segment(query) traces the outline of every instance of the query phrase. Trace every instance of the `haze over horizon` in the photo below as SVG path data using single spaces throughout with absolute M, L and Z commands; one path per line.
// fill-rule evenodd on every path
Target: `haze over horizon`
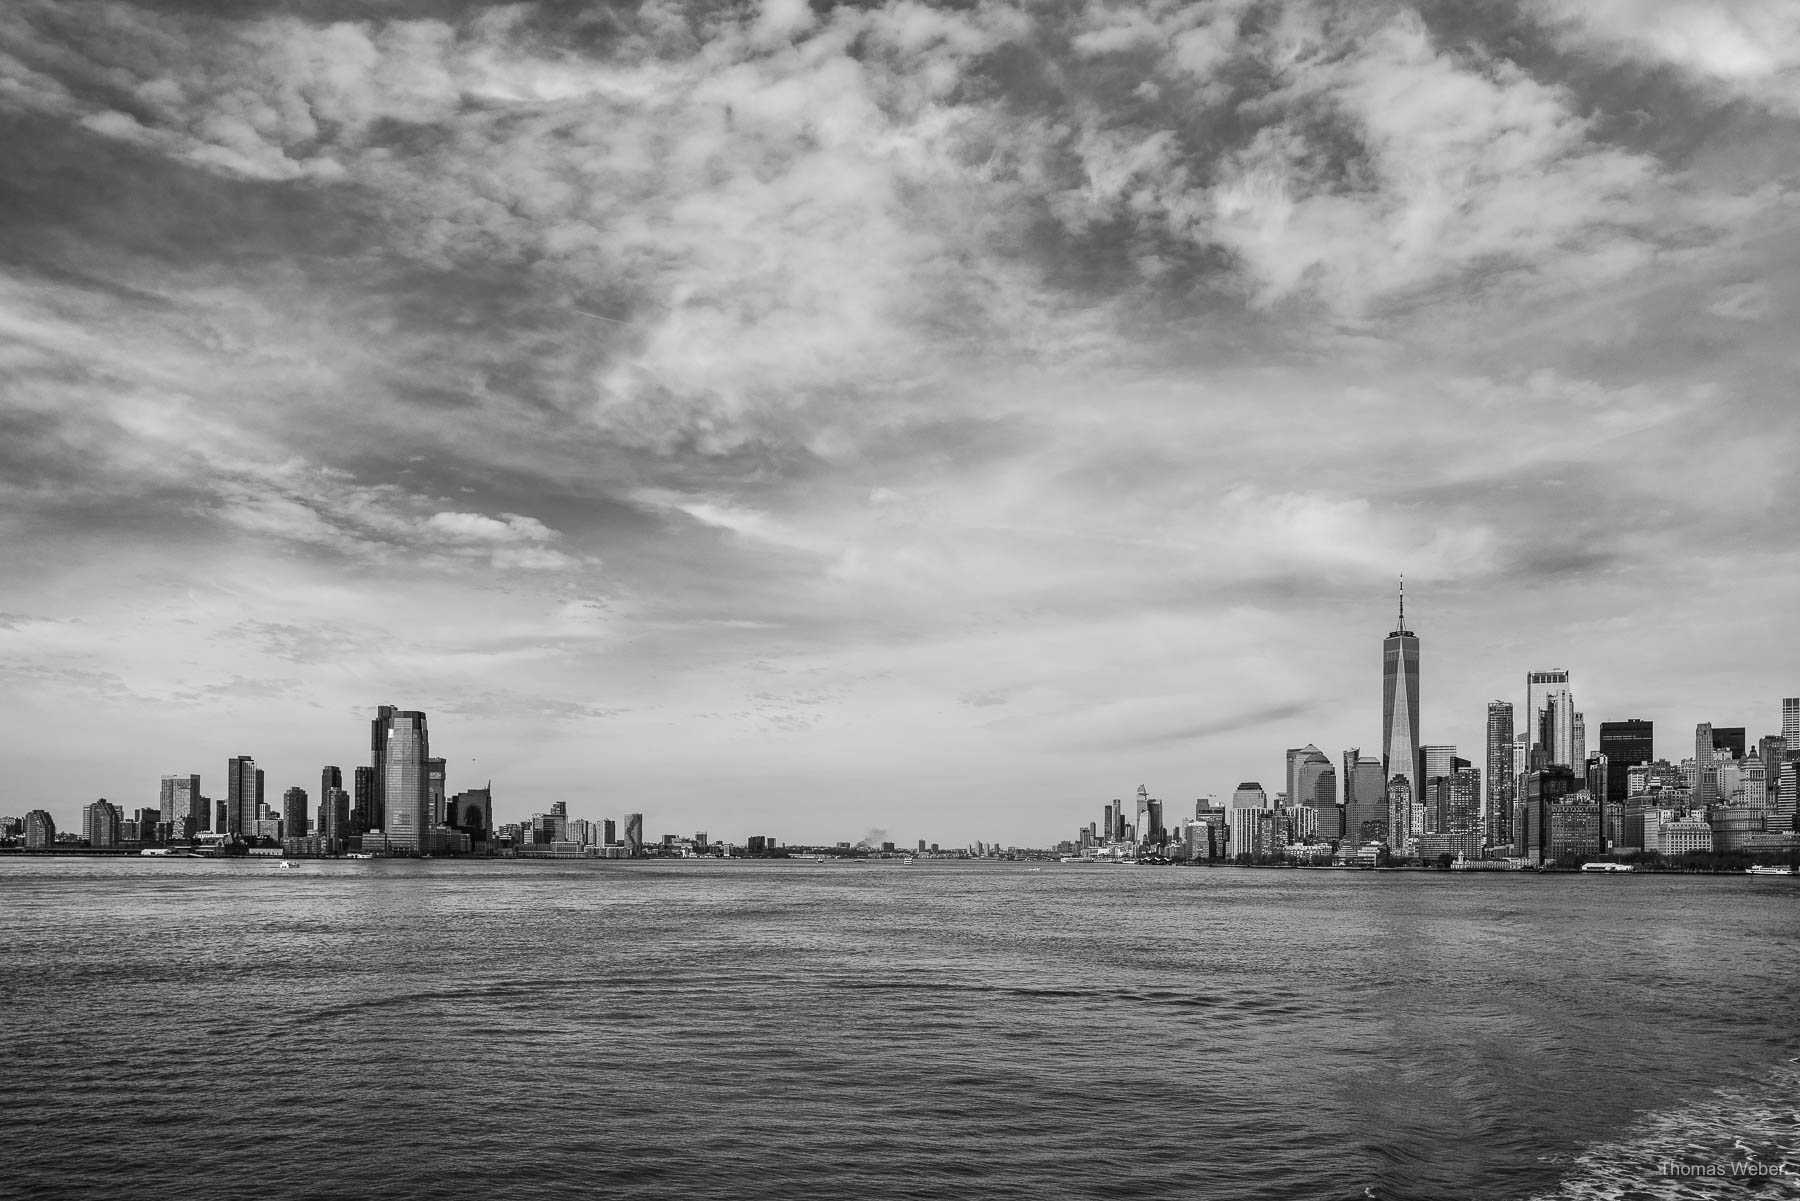
M 455 791 L 492 779 L 502 822 L 567 801 L 572 817 L 645 812 L 646 830 L 833 843 L 879 827 L 898 841 L 1052 843 L 1145 783 L 1171 810 L 1252 779 L 1278 790 L 1286 747 L 1379 750 L 1380 651 L 1401 573 L 1422 651 L 1422 736 L 1480 764 L 1487 700 L 1522 702 L 1528 669 L 1566 666 L 1585 721 L 1652 718 L 1662 756 L 1680 758 L 1698 720 L 1778 733 L 1780 697 L 1799 695 L 1795 310 L 1800 293 L 1800 26 L 1781 0 L 1528 0 L 1517 4 L 1269 3 L 675 4 L 14 0 L 0 20 L 0 404 L 0 703 L 10 815 L 42 806 L 67 830 L 93 798 L 151 806 L 162 773 L 193 772 L 219 798 L 227 756 L 255 755 L 271 795 L 362 761 L 376 704 L 423 710 Z

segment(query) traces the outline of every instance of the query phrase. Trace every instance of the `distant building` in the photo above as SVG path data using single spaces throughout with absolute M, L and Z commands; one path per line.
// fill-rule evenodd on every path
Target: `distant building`
M 1350 777 L 1351 783 L 1345 806 L 1343 839 L 1360 844 L 1387 840 L 1389 829 L 1387 785 L 1380 759 L 1371 755 L 1362 755 L 1358 752 L 1347 752 L 1357 755 Z
M 644 852 L 643 817 L 642 813 L 628 813 L 625 817 L 624 841 L 628 857 L 634 858 L 641 857 Z
M 327 792 L 322 803 L 323 827 L 320 833 L 326 840 L 329 848 L 334 851 L 347 846 L 351 831 L 351 799 L 349 793 L 341 787 L 334 787 Z
M 236 835 L 248 835 L 258 818 L 258 807 L 264 803 L 262 773 L 256 768 L 254 759 L 249 756 L 238 756 L 227 760 L 227 824 L 224 832 Z
M 428 796 L 427 800 L 430 823 L 436 825 L 448 824 L 446 820 L 446 760 L 442 758 L 429 758 L 426 764 L 427 788 Z
M 1601 823 L 1601 806 L 1590 793 L 1582 790 L 1546 807 L 1544 860 L 1548 862 L 1557 862 L 1572 858 L 1585 859 L 1599 857 L 1604 851 Z
M 54 820 L 46 810 L 36 809 L 27 812 L 23 821 L 23 844 L 28 849 L 45 849 L 54 845 L 57 839 L 57 832 Z
M 1569 686 L 1570 674 L 1566 669 L 1543 669 L 1528 672 L 1527 693 L 1528 744 L 1531 752 L 1542 752 L 1542 763 L 1552 766 L 1574 767 L 1575 712 Z
M 287 789 L 284 794 L 282 814 L 283 836 L 290 839 L 307 837 L 309 831 L 309 819 L 307 811 L 308 797 L 306 791 L 296 785 Z
M 120 844 L 124 819 L 121 808 L 102 798 L 83 808 L 83 840 L 93 847 L 114 847 Z
M 1626 796 L 1626 768 L 1654 761 L 1654 722 L 1643 719 L 1602 722 L 1599 729 L 1599 753 L 1605 755 L 1609 764 L 1619 769 L 1608 799 L 1623 801 Z
M 1661 825 L 1659 832 L 1659 844 L 1657 848 L 1664 857 L 1673 857 L 1696 852 L 1712 852 L 1715 848 L 1713 830 L 1703 817 L 1696 813 Z
M 1230 805 L 1233 810 L 1242 808 L 1265 809 L 1270 807 L 1267 794 L 1259 782 L 1241 782 L 1234 791 Z
M 1233 858 L 1261 859 L 1274 856 L 1286 841 L 1279 839 L 1280 822 L 1276 810 L 1245 807 L 1232 809 L 1230 816 L 1230 852 Z
M 1800 698 L 1784 698 L 1781 702 L 1781 723 L 1782 735 L 1789 747 L 1800 748 Z
M 1513 705 L 1500 699 L 1487 704 L 1486 751 L 1487 786 L 1484 807 L 1484 833 L 1488 842 L 1497 845 L 1511 842 L 1510 824 L 1515 781 L 1512 752 L 1515 733 Z
M 481 789 L 469 789 L 457 794 L 446 802 L 447 815 L 445 824 L 468 835 L 473 842 L 488 842 L 493 831 L 491 783 Z
M 1580 788 L 1581 782 L 1570 767 L 1563 765 L 1548 765 L 1526 773 L 1519 789 L 1519 800 L 1515 803 L 1514 830 L 1514 856 L 1532 863 L 1540 863 L 1555 857 L 1551 852 L 1549 809 Z
M 206 812 L 206 799 L 201 795 L 199 774 L 164 775 L 161 780 L 159 807 L 159 820 L 168 825 L 173 837 L 189 838 L 205 827 L 211 815 Z
M 431 827 L 428 778 L 429 738 L 425 713 L 417 711 L 396 711 L 387 705 L 380 710 L 388 715 L 382 737 L 385 759 L 377 775 L 381 792 L 386 834 L 390 844 L 403 850 L 425 853 L 426 833 Z
M 1382 762 L 1384 778 L 1383 795 L 1389 796 L 1391 781 L 1403 778 L 1409 791 L 1407 811 L 1418 798 L 1420 777 L 1420 641 L 1407 627 L 1404 616 L 1404 592 L 1402 583 L 1397 624 L 1383 642 Z
M 1707 722 L 1697 723 L 1695 735 L 1695 749 L 1693 761 L 1692 800 L 1694 808 L 1704 810 L 1714 804 L 1718 797 L 1716 755 L 1713 726 Z
M 1746 731 L 1745 727 L 1714 727 L 1712 732 L 1714 752 L 1723 752 L 1734 760 L 1740 760 L 1746 757 L 1747 750 Z
M 386 830 L 389 820 L 385 811 L 387 793 L 386 788 L 386 775 L 388 756 L 388 742 L 394 718 L 399 711 L 393 705 L 377 705 L 377 715 L 371 722 L 369 809 L 366 816 L 368 830 Z
M 1408 778 L 1403 775 L 1395 775 L 1388 782 L 1386 788 L 1387 812 L 1386 817 L 1388 845 L 1396 849 L 1405 848 L 1422 832 L 1414 826 L 1419 797 Z
M 379 797 L 375 790 L 375 769 L 370 766 L 359 766 L 354 769 L 351 820 L 351 829 L 353 834 L 359 835 L 368 831 L 380 828 L 381 822 L 379 815 Z

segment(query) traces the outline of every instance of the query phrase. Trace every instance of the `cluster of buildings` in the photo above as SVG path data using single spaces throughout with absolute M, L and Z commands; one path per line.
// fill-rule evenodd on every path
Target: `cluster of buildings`
M 628 814 L 622 823 L 570 820 L 562 803 L 524 823 L 495 826 L 491 783 L 452 794 L 447 789 L 446 759 L 432 755 L 426 714 L 381 704 L 370 724 L 369 763 L 345 771 L 339 766 L 323 766 L 316 798 L 300 785 L 285 789 L 278 803 L 268 799 L 264 773 L 248 755 L 227 759 L 224 798 L 207 797 L 196 772 L 162 776 L 157 805 L 129 810 L 103 798 L 83 807 L 81 831 L 58 831 L 52 815 L 39 808 L 19 817 L 0 817 L 0 839 L 15 840 L 31 850 L 73 845 L 102 850 L 181 848 L 197 853 L 224 854 L 264 851 L 299 857 L 351 855 L 454 855 L 476 853 L 554 854 L 573 844 L 579 852 L 631 858 L 645 854 L 642 814 Z
M 1166 857 L 1194 862 L 1295 860 L 1367 864 L 1413 860 L 1502 860 L 1515 867 L 1656 855 L 1669 859 L 1719 852 L 1778 858 L 1800 849 L 1800 697 L 1781 701 L 1780 730 L 1749 741 L 1744 728 L 1697 724 L 1690 753 L 1674 760 L 1656 757 L 1653 722 L 1635 719 L 1599 722 L 1591 742 L 1585 714 L 1574 706 L 1570 672 L 1560 668 L 1528 671 L 1521 724 L 1512 701 L 1494 700 L 1487 707 L 1484 771 L 1449 745 L 1423 744 L 1420 732 L 1420 639 L 1406 625 L 1402 591 L 1399 620 L 1383 642 L 1382 729 L 1378 755 L 1348 748 L 1337 762 L 1313 745 L 1287 750 L 1284 786 L 1272 798 L 1259 781 L 1240 782 L 1227 803 L 1202 797 L 1193 816 L 1170 825 L 1161 802 L 1139 787 L 1135 810 L 1116 800 L 1060 850 L 1085 856 Z

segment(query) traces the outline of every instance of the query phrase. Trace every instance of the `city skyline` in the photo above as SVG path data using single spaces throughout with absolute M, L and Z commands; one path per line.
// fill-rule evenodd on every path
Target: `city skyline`
M 1800 118 L 1790 84 L 1800 58 L 1784 5 L 1744 0 L 1704 22 L 1673 6 L 1336 4 L 815 8 L 794 1 L 582 12 L 563 6 L 312 6 L 239 8 L 21 0 L 0 12 L 0 121 L 13 162 L 0 189 L 0 517 L 12 569 L 0 581 L 0 704 L 11 813 L 45 805 L 70 827 L 93 798 L 147 807 L 163 774 L 197 770 L 215 800 L 225 757 L 252 754 L 270 803 L 335 762 L 351 780 L 371 699 L 432 714 L 451 789 L 493 778 L 504 817 L 569 803 L 715 830 L 916 831 L 944 840 L 1060 837 L 1071 814 L 1145 783 L 1170 800 L 1283 778 L 1287 747 L 1386 754 L 1369 631 L 1391 628 L 1396 574 L 1425 647 L 1419 739 L 1483 761 L 1485 706 L 1550 664 L 1571 670 L 1591 750 L 1601 721 L 1651 719 L 1665 740 L 1702 722 L 1773 733 L 1800 677 L 1789 609 L 1800 582 L 1792 325 L 1800 293 Z

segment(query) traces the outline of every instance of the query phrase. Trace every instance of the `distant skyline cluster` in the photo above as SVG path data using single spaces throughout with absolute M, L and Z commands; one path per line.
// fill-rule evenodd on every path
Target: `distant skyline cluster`
M 1398 573 L 1437 662 L 1415 717 L 1435 745 L 1481 746 L 1483 706 L 1533 663 L 1570 667 L 1587 713 L 1752 726 L 1795 687 L 1800 433 L 1792 333 L 1800 301 L 1800 48 L 1790 0 L 1501 0 L 1267 0 L 812 4 L 797 0 L 646 0 L 618 5 L 406 0 L 10 0 L 0 14 L 0 512 L 0 728 L 6 729 L 4 812 L 146 802 L 147 780 L 252 747 L 269 778 L 306 785 L 370 696 L 403 696 L 456 737 L 449 772 L 495 778 L 502 815 L 646 808 L 678 827 L 1053 843 L 1075 809 L 1148 781 L 1159 796 L 1195 796 L 1278 771 L 1269 747 L 1377 748 L 1367 630 L 1388 621 Z

